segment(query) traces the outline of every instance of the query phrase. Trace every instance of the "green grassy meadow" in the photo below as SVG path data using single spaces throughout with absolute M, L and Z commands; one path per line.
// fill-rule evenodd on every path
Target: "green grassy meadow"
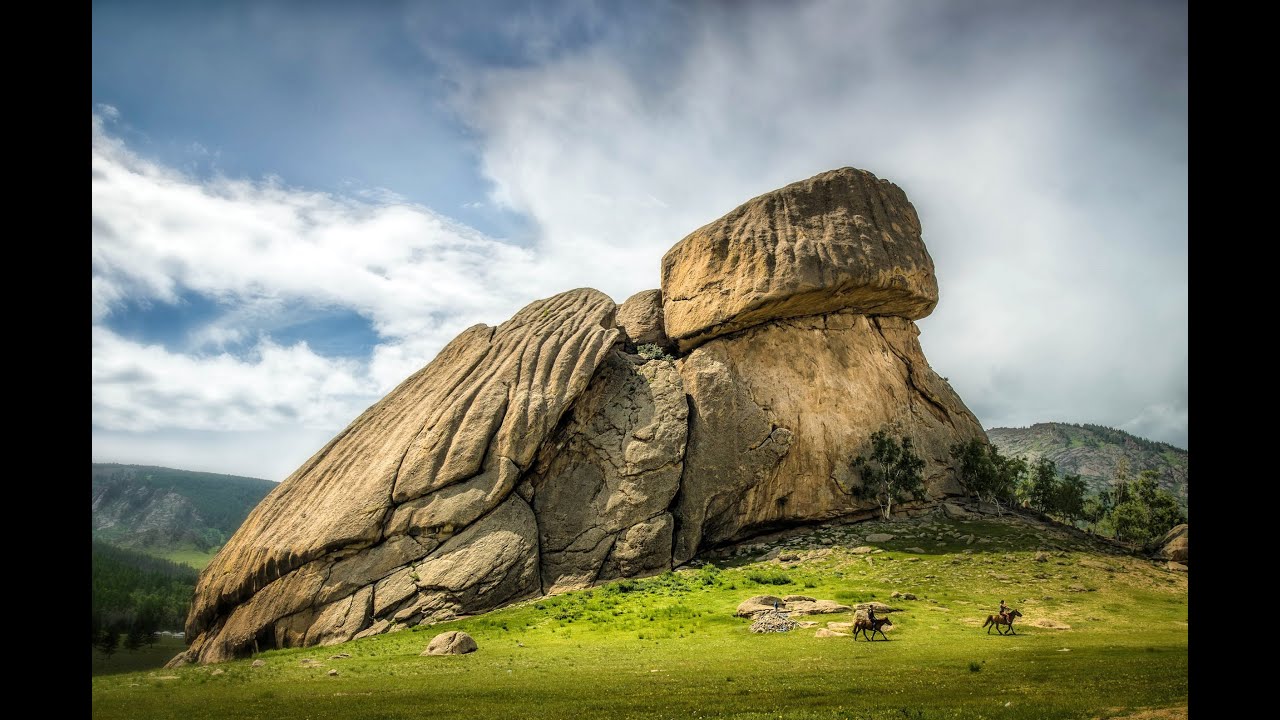
M 189 566 L 197 570 L 202 570 L 210 563 L 221 547 L 208 550 L 201 550 L 193 548 L 145 549 L 141 550 L 146 553 L 172 562 Z
M 955 520 L 932 517 L 916 521 L 824 527 L 804 535 L 753 545 L 749 554 L 642 580 L 618 581 L 592 589 L 529 601 L 475 617 L 327 647 L 268 651 L 255 656 L 266 664 L 251 668 L 251 658 L 219 665 L 94 676 L 91 684 L 94 718 L 647 718 L 1118 718 L 1139 709 L 1185 707 L 1188 695 L 1187 577 L 1136 558 L 1109 554 L 1080 536 L 1007 519 Z M 851 603 L 875 599 L 899 608 L 886 642 L 813 637 L 818 626 L 853 619 L 849 613 L 803 617 L 820 625 L 779 634 L 751 634 L 748 620 L 732 616 L 738 603 L 754 594 L 794 594 Z M 436 632 L 463 629 L 476 638 L 480 651 L 465 656 L 419 657 Z M 1014 636 L 989 635 L 980 625 L 1003 598 L 1023 613 Z M 763 561 L 761 554 L 778 547 L 800 559 Z M 865 543 L 866 533 L 894 532 L 894 541 Z M 893 591 L 915 593 L 917 600 L 892 599 Z M 864 555 L 852 550 L 869 544 L 881 551 Z

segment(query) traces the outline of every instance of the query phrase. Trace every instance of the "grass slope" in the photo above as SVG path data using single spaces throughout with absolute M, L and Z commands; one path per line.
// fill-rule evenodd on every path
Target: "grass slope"
M 991 428 L 986 431 L 991 442 L 1004 454 L 1024 457 L 1032 461 L 1044 456 L 1055 462 L 1060 473 L 1079 473 L 1094 492 L 1110 486 L 1122 457 L 1128 460 L 1130 477 L 1136 478 L 1142 470 L 1156 470 L 1160 476 L 1160 485 L 1186 503 L 1188 491 L 1188 451 L 1162 442 L 1148 440 L 1117 429 L 1097 425 L 1049 422 L 1038 423 L 1026 428 Z
M 753 555 L 723 562 L 724 568 L 695 568 L 522 603 L 484 615 L 335 646 L 263 652 L 257 669 L 249 659 L 211 666 L 94 677 L 92 691 L 94 718 L 609 718 L 1066 718 L 1111 717 L 1137 709 L 1184 706 L 1188 695 L 1187 578 L 1133 557 L 1115 556 L 1075 534 L 1036 527 L 1014 519 L 950 520 L 936 517 L 906 522 L 827 527 L 803 536 L 752 546 Z M 745 619 L 732 617 L 737 604 L 751 595 L 792 593 L 850 602 L 877 599 L 900 608 L 887 643 L 814 638 L 815 627 L 784 634 L 752 635 Z M 419 657 L 431 637 L 446 629 L 466 630 L 479 642 L 479 652 L 457 657 Z M 1002 598 L 1025 613 L 1014 636 L 989 635 L 979 626 Z M 870 554 L 853 553 L 868 533 L 883 529 L 898 536 Z M 772 546 L 800 555 L 791 563 L 755 559 Z M 821 623 L 851 620 L 848 613 L 808 617 Z M 889 598 L 894 590 L 918 594 L 916 601 Z

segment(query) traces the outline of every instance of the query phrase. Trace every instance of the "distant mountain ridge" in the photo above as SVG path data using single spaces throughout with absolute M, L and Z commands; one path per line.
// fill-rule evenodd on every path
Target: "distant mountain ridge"
M 986 431 L 989 439 L 1003 454 L 1021 456 L 1033 461 L 1043 456 L 1055 462 L 1060 473 L 1080 474 L 1094 491 L 1108 487 L 1115 476 L 1120 459 L 1128 458 L 1130 476 L 1135 479 L 1142 470 L 1154 470 L 1160 473 L 1160 484 L 1185 503 L 1187 498 L 1188 451 L 1166 443 L 1139 437 L 1124 431 L 1099 425 L 1048 422 L 1035 424 L 1025 428 L 993 428 Z
M 152 550 L 187 548 L 206 551 L 224 544 L 252 510 L 277 484 L 263 479 L 150 466 L 93 463 L 92 468 L 92 533 L 94 539 L 129 548 Z

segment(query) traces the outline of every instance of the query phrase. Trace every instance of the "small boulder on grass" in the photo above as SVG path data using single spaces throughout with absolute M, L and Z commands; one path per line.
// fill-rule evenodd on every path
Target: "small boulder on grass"
M 460 631 L 449 631 L 438 635 L 431 640 L 426 650 L 422 652 L 420 656 L 466 654 L 476 651 L 478 647 L 473 638 L 467 633 Z

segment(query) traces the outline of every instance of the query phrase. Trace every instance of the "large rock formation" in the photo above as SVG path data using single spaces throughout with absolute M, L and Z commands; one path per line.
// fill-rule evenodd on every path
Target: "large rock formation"
M 938 292 L 914 210 L 898 187 L 847 167 L 760 196 L 679 242 L 662 260 L 662 289 L 637 293 L 620 308 L 598 291 L 582 288 L 532 303 L 497 328 L 479 325 L 464 331 L 423 368 L 365 412 L 267 496 L 201 576 L 187 624 L 190 649 L 170 662 L 213 662 L 272 647 L 328 644 L 485 610 L 528 597 L 671 569 L 701 551 L 774 528 L 864 512 L 873 502 L 860 497 L 851 458 L 866 451 L 870 434 L 883 426 L 912 437 L 925 462 L 929 498 L 957 493 L 947 448 L 956 441 L 985 437 L 975 418 L 923 358 L 913 320 L 931 312 Z M 678 357 L 641 357 L 627 352 L 649 342 L 675 351 Z

